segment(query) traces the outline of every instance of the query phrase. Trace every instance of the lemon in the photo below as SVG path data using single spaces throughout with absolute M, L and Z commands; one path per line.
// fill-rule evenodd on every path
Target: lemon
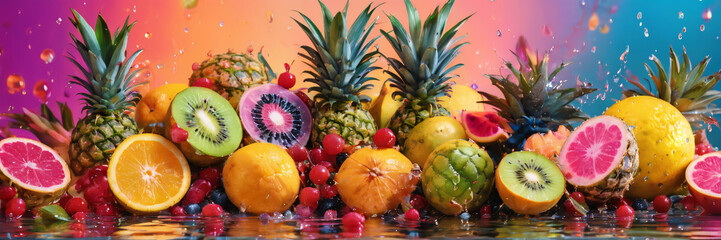
M 687 166 L 692 160 L 694 153 L 694 138 L 690 125 L 682 113 L 669 103 L 658 98 L 647 96 L 636 96 L 620 101 L 608 108 L 604 114 L 619 117 L 631 127 L 638 144 L 640 156 L 640 164 L 637 175 L 626 195 L 631 198 L 639 198 L 652 199 L 659 195 L 669 195 L 679 188 L 684 181 L 684 173 Z

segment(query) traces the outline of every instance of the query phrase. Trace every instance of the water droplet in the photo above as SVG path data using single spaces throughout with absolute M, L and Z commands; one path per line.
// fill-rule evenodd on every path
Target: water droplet
M 251 53 L 255 50 L 254 49 L 252 42 L 247 48 L 246 50 L 248 53 L 249 54 L 253 54 Z
M 678 35 L 678 39 L 681 40 L 682 40 L 682 33 L 679 33 Z
M 35 85 L 33 89 L 33 95 L 39 100 L 43 103 L 47 103 L 47 100 L 50 96 L 50 90 L 45 80 L 39 80 Z
M 26 95 L 28 93 L 24 90 L 22 90 L 21 94 L 24 95 Z
M 181 54 L 185 53 L 184 52 L 184 49 L 180 49 L 179 52 Z
M 224 25 L 224 21 L 221 21 L 219 24 L 220 27 L 222 28 Z
M 8 107 L 8 111 L 10 111 L 14 110 L 14 105 L 13 107 L 12 105 Z
M 497 30 L 497 36 L 499 36 L 499 38 L 502 34 L 500 30 Z
M 0 56 L 2 56 L 3 50 L 4 49 L 0 48 Z
M 550 27 L 549 26 L 544 24 L 542 30 L 543 35 L 548 36 L 552 36 L 553 34 L 553 33 Z
M 639 26 L 643 26 L 643 22 L 639 22 Z
M 471 85 L 472 90 L 473 89 L 474 90 L 478 89 L 478 85 L 474 83 Z
M 644 177 L 643 181 L 647 181 L 648 180 L 648 176 Z
M 687 31 L 685 26 L 684 28 L 683 26 L 682 31 L 684 33 Z
M 25 88 L 25 82 L 23 77 L 19 75 L 15 74 L 10 74 L 6 80 L 7 87 L 10 94 L 14 94 L 21 91 Z
M 648 29 L 646 28 L 644 28 L 644 35 L 645 37 L 649 37 Z
M 184 29 L 185 34 L 186 33 L 190 32 L 189 31 L 189 30 L 186 26 Z
M 658 183 L 657 187 L 658 185 L 658 188 L 662 188 L 663 187 L 663 183 Z
M 135 13 L 137 9 L 136 10 L 136 5 L 133 5 L 133 10 L 131 10 Z
M 642 12 L 638 12 L 636 17 L 637 17 L 638 20 L 642 19 Z
M 593 46 L 591 50 L 592 53 L 595 53 L 596 51 L 596 46 Z
M 59 26 L 62 22 L 62 18 L 59 17 L 56 21 L 56 22 Z
M 610 31 L 610 27 L 606 24 L 605 24 L 599 29 L 602 34 L 606 34 Z
M 32 48 L 30 44 L 28 44 L 28 48 L 29 50 L 32 49 Z
M 684 13 L 680 11 L 678 13 L 678 19 L 684 19 Z
M 269 23 L 272 23 L 274 19 L 274 14 L 270 11 L 269 10 L 266 14 L 266 18 Z
M 705 31 L 705 26 L 706 25 L 702 24 L 700 26 L 700 31 L 703 31 L 701 32 Z
M 621 54 L 619 59 L 622 61 L 625 61 L 626 55 L 628 54 L 629 50 L 630 50 L 629 45 L 627 45 L 626 50 Z
M 189 12 L 186 16 L 187 19 L 190 19 L 191 18 L 191 14 Z
M 702 19 L 706 20 L 704 21 L 709 21 L 712 17 L 712 13 L 710 9 L 711 8 L 707 8 L 707 9 L 703 11 L 702 15 Z
M 149 32 L 146 32 L 144 35 L 144 36 L 146 39 L 150 39 L 152 36 L 153 35 Z
M 63 93 L 64 97 L 69 98 L 71 95 L 72 84 L 68 84 L 65 88 Z
M 161 69 L 165 66 L 162 64 L 157 64 L 156 67 L 157 69 Z
M 46 64 L 48 64 L 52 62 L 54 58 L 54 54 L 53 50 L 48 48 L 41 52 L 40 57 L 45 63 Z
M 590 31 L 595 31 L 599 24 L 599 19 L 597 13 L 595 12 L 590 16 L 589 20 L 588 25 Z

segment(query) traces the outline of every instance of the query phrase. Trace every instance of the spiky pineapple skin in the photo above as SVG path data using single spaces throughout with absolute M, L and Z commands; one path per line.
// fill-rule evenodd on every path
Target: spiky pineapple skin
M 320 109 L 314 113 L 314 123 L 312 127 L 311 138 L 314 146 L 322 146 L 323 139 L 327 134 L 335 133 L 343 137 L 347 146 L 356 147 L 371 144 L 373 136 L 377 130 L 373 119 L 370 113 L 357 104 L 348 104 L 339 109 L 333 109 L 327 106 Z
M 398 143 L 402 146 L 408 134 L 416 125 L 429 118 L 440 116 L 450 116 L 450 112 L 445 108 L 439 104 L 433 105 L 429 104 L 424 106 L 410 101 L 405 101 L 393 116 L 389 124 L 389 128 L 395 133 Z
M 138 128 L 133 118 L 123 113 L 116 113 L 108 115 L 89 115 L 80 120 L 72 131 L 70 146 L 70 169 L 77 175 L 81 175 L 85 170 L 98 164 L 102 164 L 107 163 L 115 149 L 122 141 L 129 137 L 138 133 Z
M 607 201 L 612 198 L 621 198 L 623 195 L 629 188 L 638 170 L 639 164 L 638 146 L 635 139 L 630 139 L 628 145 L 626 152 L 623 159 L 607 177 L 598 182 L 588 186 L 576 186 L 576 190 L 582 192 L 588 201 L 596 203 L 602 203 Z
M 269 81 L 268 71 L 263 64 L 248 54 L 238 53 L 228 51 L 227 53 L 215 55 L 199 64 L 198 70 L 194 70 L 189 80 L 191 86 L 197 79 L 204 78 L 211 80 L 214 85 L 214 90 L 224 97 L 229 100 L 233 108 L 237 108 L 238 103 L 243 92 L 252 87 L 268 83 Z

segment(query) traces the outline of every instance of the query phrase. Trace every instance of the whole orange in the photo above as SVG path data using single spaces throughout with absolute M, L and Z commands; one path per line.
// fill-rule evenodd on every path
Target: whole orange
M 405 197 L 409 195 L 415 188 L 420 177 L 420 173 L 412 173 L 413 165 L 409 159 L 395 149 L 378 149 L 364 148 L 355 152 L 343 163 L 335 177 L 338 192 L 342 200 L 350 207 L 361 211 L 368 216 L 380 214 L 397 207 Z
M 300 188 L 300 176 L 292 158 L 284 149 L 276 145 L 268 143 L 253 143 L 242 148 L 233 153 L 226 162 L 223 171 L 223 183 L 229 198 L 241 211 L 253 214 L 284 212 L 294 203 Z
M 141 129 L 146 133 L 155 133 L 162 134 L 164 129 L 164 121 L 171 103 L 175 96 L 181 91 L 187 88 L 188 86 L 184 84 L 167 84 L 152 90 L 139 101 L 135 110 L 135 119 L 138 126 Z

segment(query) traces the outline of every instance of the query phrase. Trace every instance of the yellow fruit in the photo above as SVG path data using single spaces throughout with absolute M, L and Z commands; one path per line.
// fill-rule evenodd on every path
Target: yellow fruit
M 146 95 L 144 95 L 138 103 L 135 112 L 135 119 L 139 129 L 143 129 L 144 132 L 149 133 L 163 133 L 164 127 L 164 123 L 167 112 L 174 97 L 181 91 L 187 88 L 188 86 L 184 84 L 168 84 L 156 88 Z
M 450 93 L 450 97 L 445 96 L 438 98 L 438 102 L 450 112 L 452 117 L 456 119 L 461 119 L 461 112 L 464 110 L 471 112 L 481 112 L 485 111 L 484 106 L 480 101 L 485 101 L 486 99 L 475 90 L 470 87 L 463 85 L 459 85 L 457 84 L 452 86 L 452 90 Z
M 669 195 L 678 189 L 684 181 L 684 171 L 694 156 L 694 137 L 690 125 L 681 112 L 667 102 L 654 97 L 644 96 L 639 96 L 624 99 L 611 106 L 604 114 L 619 117 L 631 127 L 638 144 L 640 165 L 636 176 L 627 194 L 629 198 L 639 198 L 652 199 L 659 195 Z
M 351 207 L 361 211 L 368 216 L 379 214 L 398 207 L 402 200 L 414 190 L 420 176 L 412 174 L 413 164 L 402 154 L 393 148 L 379 149 L 362 148 L 350 155 L 342 165 L 335 177 L 336 185 L 340 196 L 344 203 Z
M 284 212 L 290 207 L 297 197 L 300 186 L 300 176 L 292 158 L 284 149 L 276 145 L 268 143 L 253 143 L 238 150 L 231 155 L 226 162 L 223 171 L 223 182 L 228 196 L 232 203 L 239 207 L 241 211 L 256 214 L 279 212 Z
M 166 209 L 178 203 L 183 197 L 189 188 L 191 175 L 189 166 L 184 156 L 173 143 L 159 135 L 153 134 L 140 134 L 131 136 L 122 142 L 115 150 L 108 165 L 107 177 L 110 188 L 120 203 L 127 209 L 132 212 L 141 214 L 158 212 Z
M 392 90 L 390 86 L 390 83 L 386 83 L 383 87 L 378 97 L 373 100 L 369 109 L 370 114 L 373 116 L 375 123 L 378 128 L 383 128 L 387 126 L 390 121 L 392 117 L 400 107 L 402 103 L 400 100 L 395 100 L 392 96 Z
M 408 157 L 412 162 L 424 167 L 428 157 L 436 147 L 450 140 L 459 139 L 466 139 L 467 137 L 466 133 L 462 125 L 456 120 L 450 117 L 444 116 L 440 116 L 427 119 L 414 127 L 409 133 L 401 149 L 404 155 Z

